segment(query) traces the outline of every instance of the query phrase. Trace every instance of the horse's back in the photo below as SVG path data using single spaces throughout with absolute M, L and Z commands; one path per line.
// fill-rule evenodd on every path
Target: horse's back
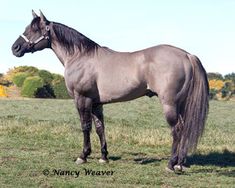
M 97 85 L 99 92 L 101 102 L 109 102 L 130 100 L 144 95 L 149 89 L 158 94 L 161 99 L 162 95 L 166 98 L 174 98 L 182 88 L 188 76 L 188 72 L 190 72 L 190 65 L 187 52 L 175 47 L 167 45 L 161 45 L 134 52 L 130 53 L 126 53 L 111 51 L 105 48 L 101 49 L 101 53 L 99 55 L 99 59 L 96 59 Z

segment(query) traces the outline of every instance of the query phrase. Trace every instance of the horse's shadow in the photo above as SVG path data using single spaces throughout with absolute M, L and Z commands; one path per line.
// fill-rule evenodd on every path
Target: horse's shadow
M 222 151 L 224 152 L 212 152 L 206 155 L 200 154 L 195 154 L 187 158 L 187 164 L 190 165 L 202 165 L 200 166 L 211 165 L 221 167 L 235 167 L 235 153 L 227 150 Z
M 193 165 L 210 166 L 220 167 L 220 169 L 210 168 L 205 169 L 205 168 L 194 170 L 193 173 L 215 173 L 215 171 L 218 175 L 222 175 L 231 177 L 235 177 L 235 169 L 231 169 L 232 168 L 230 167 L 235 167 L 235 153 L 227 150 L 222 151 L 224 152 L 212 152 L 206 155 L 200 154 L 195 154 L 187 158 L 187 165 L 189 166 Z M 229 168 L 231 168 L 230 169 L 226 169 Z
M 133 160 L 135 163 L 143 165 L 152 164 L 159 165 L 162 160 L 166 160 L 167 158 L 148 157 L 147 154 L 141 153 L 136 153 L 128 152 L 124 154 L 132 155 L 131 156 L 131 157 L 127 159 L 122 159 L 122 157 L 120 156 L 110 156 L 109 159 L 113 161 L 121 160 L 121 159 L 125 161 L 129 161 Z M 133 158 L 134 155 L 134 160 Z
M 223 175 L 231 177 L 235 177 L 235 169 L 226 169 L 228 168 L 235 167 L 235 152 L 227 151 L 229 150 L 225 150 L 222 152 L 213 152 L 206 154 L 195 154 L 188 157 L 186 166 L 190 167 L 192 165 L 207 166 L 211 166 L 220 167 L 221 169 L 214 170 L 216 169 L 214 168 L 202 168 L 197 170 L 193 170 L 192 174 L 193 173 L 215 173 L 215 172 L 219 175 Z M 141 153 L 128 153 L 136 157 L 132 160 L 138 164 L 144 165 L 151 164 L 159 165 L 162 160 L 167 160 L 170 158 L 157 158 L 153 157 L 149 158 L 145 154 Z M 117 161 L 123 159 L 119 156 L 114 156 L 110 157 L 110 160 Z

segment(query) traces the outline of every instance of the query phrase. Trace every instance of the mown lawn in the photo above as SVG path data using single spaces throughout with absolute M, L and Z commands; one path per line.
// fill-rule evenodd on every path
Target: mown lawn
M 122 187 L 235 187 L 235 102 L 224 102 L 214 101 L 210 102 L 210 111 L 204 135 L 195 154 L 188 157 L 188 164 L 192 167 L 182 174 L 167 173 L 165 169 L 170 153 L 171 140 L 170 131 L 162 114 L 161 106 L 155 98 L 150 99 L 146 97 L 130 102 L 107 105 L 105 109 L 106 135 L 108 143 L 110 164 L 99 164 L 100 150 L 99 141 L 93 129 L 92 134 L 92 144 L 93 152 L 87 164 L 77 166 L 73 161 L 79 156 L 83 140 L 78 117 L 72 100 L 0 100 L 0 187 Z M 65 171 L 75 171 L 80 174 L 64 175 Z M 86 175 L 88 171 L 92 173 Z

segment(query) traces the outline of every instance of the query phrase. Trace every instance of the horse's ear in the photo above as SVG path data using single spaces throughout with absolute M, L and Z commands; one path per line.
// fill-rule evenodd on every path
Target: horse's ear
M 32 12 L 33 18 L 39 17 L 38 16 L 34 11 L 33 9 Z
M 41 10 L 40 11 L 40 17 L 42 21 L 47 22 L 48 22 L 48 21 L 44 15 L 43 14 Z

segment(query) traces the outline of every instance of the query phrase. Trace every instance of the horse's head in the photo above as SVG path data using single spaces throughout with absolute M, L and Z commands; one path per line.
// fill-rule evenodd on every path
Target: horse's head
M 32 10 L 33 18 L 31 24 L 27 26 L 23 34 L 19 36 L 19 37 L 12 46 L 12 51 L 14 55 L 18 57 L 22 57 L 25 53 L 32 52 L 32 53 L 36 51 L 42 50 L 46 48 L 50 48 L 51 46 L 51 41 L 50 32 L 51 28 L 50 23 L 46 18 L 40 10 L 40 16 L 39 16 L 33 11 Z

